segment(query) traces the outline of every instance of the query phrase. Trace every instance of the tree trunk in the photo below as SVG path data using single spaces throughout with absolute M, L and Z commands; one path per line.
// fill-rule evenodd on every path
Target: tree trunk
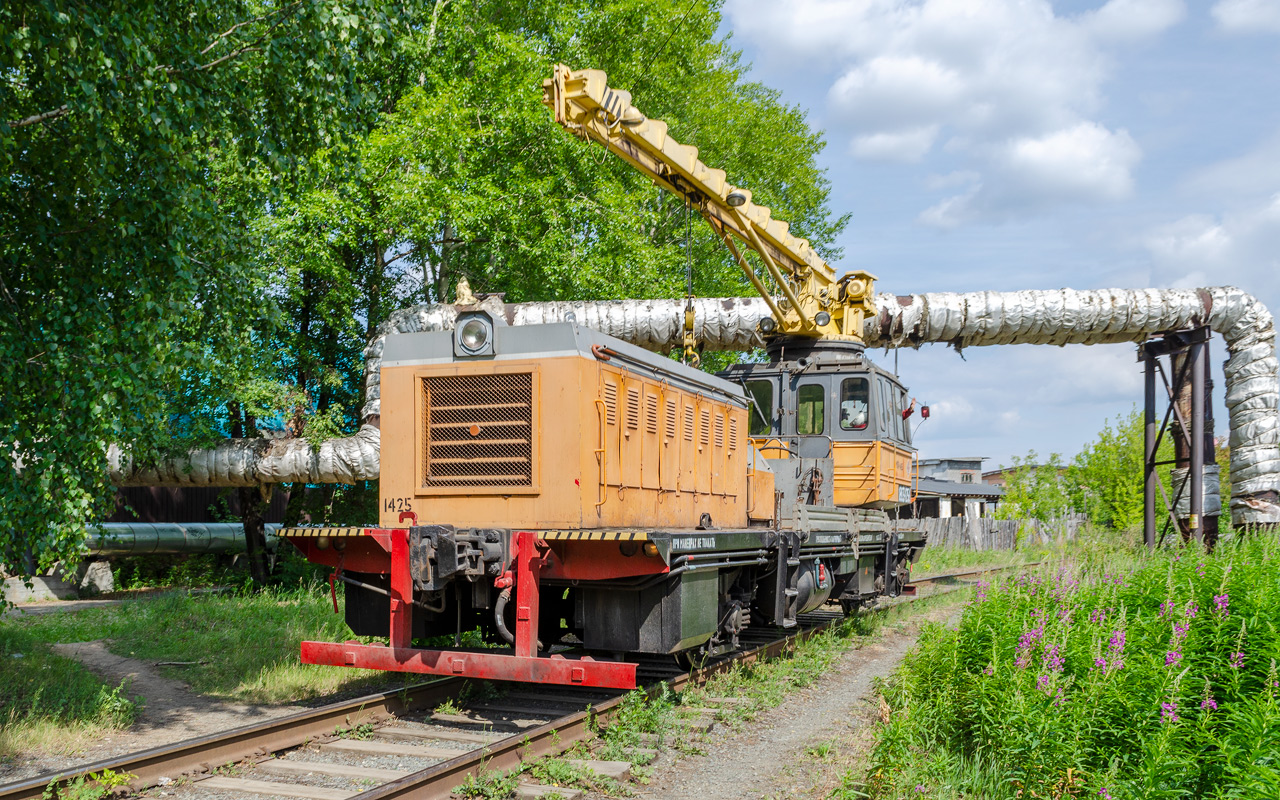
M 265 534 L 264 513 L 268 504 L 259 486 L 238 488 L 242 523 L 246 539 L 247 553 L 252 580 L 257 588 L 265 588 L 269 575 Z

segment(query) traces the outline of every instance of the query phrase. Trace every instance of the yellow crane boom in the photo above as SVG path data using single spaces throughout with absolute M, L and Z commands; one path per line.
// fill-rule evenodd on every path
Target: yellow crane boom
M 732 253 L 750 281 L 774 313 L 776 333 L 861 342 L 864 316 L 874 313 L 872 298 L 874 276 L 860 269 L 840 276 L 803 239 L 790 235 L 788 222 L 772 218 L 770 208 L 752 202 L 750 191 L 727 183 L 725 170 L 710 168 L 698 159 L 698 148 L 681 144 L 669 135 L 667 123 L 647 117 L 632 105 L 631 93 L 609 87 L 606 73 L 596 69 L 575 71 L 558 64 L 551 78 L 543 82 L 543 102 L 553 110 L 555 121 L 582 138 L 597 141 L 653 180 L 659 186 L 678 195 L 700 212 Z M 775 299 L 737 245 L 735 240 L 756 253 L 784 296 Z

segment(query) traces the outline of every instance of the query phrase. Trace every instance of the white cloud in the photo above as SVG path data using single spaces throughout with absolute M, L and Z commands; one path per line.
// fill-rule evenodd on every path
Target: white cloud
M 1210 9 L 1220 28 L 1226 31 L 1236 33 L 1256 33 L 1261 32 L 1280 33 L 1280 4 L 1273 0 L 1220 0 Z
M 1152 258 L 1154 275 L 1158 283 L 1166 282 L 1182 288 L 1223 283 L 1222 275 L 1231 275 L 1231 280 L 1257 295 L 1272 296 L 1280 290 L 1280 192 L 1262 204 L 1243 211 L 1214 216 L 1200 214 L 1187 216 L 1149 231 L 1144 243 Z
M 998 145 L 988 160 L 988 173 L 992 178 L 965 193 L 950 197 L 921 213 L 920 222 L 937 227 L 953 228 L 966 222 L 982 219 L 1002 219 L 1061 203 L 1114 201 L 1129 196 L 1133 189 L 1131 170 L 1141 157 L 1141 150 L 1126 131 L 1112 132 L 1097 123 L 1083 122 L 1069 128 L 1057 130 L 1040 137 L 1020 137 Z
M 1101 39 L 1115 41 L 1128 41 L 1145 38 L 1158 34 L 1182 20 L 1186 10 L 1180 0 L 1112 0 L 1102 7 L 1081 17 L 1081 23 L 1093 34 Z
M 1132 188 L 1131 170 L 1142 153 L 1128 132 L 1111 130 L 1095 119 L 1110 69 L 1110 47 L 1155 37 L 1184 17 L 1183 0 L 1111 0 L 1095 10 L 1075 16 L 1058 16 L 1048 0 L 802 0 L 784 3 L 767 0 L 728 0 L 724 9 L 735 35 L 751 40 L 766 58 L 780 62 L 802 60 L 809 72 L 825 69 L 834 76 L 827 92 L 830 135 L 847 137 L 854 157 L 914 163 L 935 155 L 958 161 L 957 167 L 981 175 L 969 193 L 946 198 L 920 216 L 935 225 L 1010 218 L 1063 202 L 1103 202 L 1126 196 Z
M 931 148 L 938 133 L 938 126 L 934 125 L 894 132 L 885 132 L 856 137 L 852 142 L 851 149 L 856 156 L 869 160 L 880 161 L 893 161 L 910 163 L 919 162 Z

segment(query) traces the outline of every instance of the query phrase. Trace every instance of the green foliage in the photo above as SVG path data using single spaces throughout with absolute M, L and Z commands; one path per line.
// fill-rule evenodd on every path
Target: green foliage
M 0 561 L 17 566 L 28 551 L 42 561 L 76 552 L 86 525 L 112 509 L 104 457 L 108 444 L 119 444 L 143 463 L 157 458 L 178 439 L 218 427 L 198 414 L 233 397 L 246 376 L 246 358 L 272 317 L 251 220 L 299 181 L 312 154 L 367 126 L 371 87 L 353 78 L 389 44 L 397 8 L 368 0 L 300 0 L 280 5 L 248 0 L 197 0 L 180 4 L 115 0 L 77 6 L 69 13 L 55 0 L 17 0 L 0 8 L 0 230 L 0 424 Z
M 127 786 L 139 776 L 128 773 L 118 773 L 110 769 L 105 769 L 99 772 L 75 777 L 59 786 L 56 781 L 49 784 L 42 795 L 45 800 L 98 800 L 111 794 L 113 789 Z
M 955 629 L 931 626 L 883 691 L 892 713 L 880 732 L 867 779 L 873 797 L 1012 797 L 1211 798 L 1280 796 L 1280 703 L 1276 659 L 1280 657 L 1280 586 L 1274 580 L 1280 548 L 1272 536 L 1223 543 L 1212 557 L 1181 548 L 1156 554 L 1082 551 L 1079 562 L 981 585 Z
M 1119 530 L 1136 527 L 1142 524 L 1144 487 L 1144 422 L 1142 412 L 1135 408 L 1127 414 L 1118 415 L 1114 421 L 1105 423 L 1095 440 L 1087 445 L 1075 458 L 1067 472 L 1067 482 L 1071 489 L 1073 505 L 1077 510 L 1087 513 L 1092 524 Z M 1166 434 L 1158 456 L 1161 461 L 1173 458 L 1173 440 Z M 1171 499 L 1168 466 L 1158 469 L 1166 494 Z
M 1044 520 L 1059 519 L 1073 509 L 1071 499 L 1064 476 L 1065 468 L 1059 454 L 1051 454 L 1045 462 L 1032 449 L 1025 458 L 1013 457 L 1013 471 L 1006 476 L 1005 494 L 996 508 L 995 517 L 1001 519 L 1023 519 L 1034 518 Z

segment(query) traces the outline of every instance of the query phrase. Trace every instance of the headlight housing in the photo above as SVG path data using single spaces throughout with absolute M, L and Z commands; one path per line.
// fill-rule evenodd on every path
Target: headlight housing
M 460 316 L 455 327 L 454 340 L 455 356 L 471 356 L 492 355 L 494 351 L 494 324 L 487 314 L 474 313 Z

